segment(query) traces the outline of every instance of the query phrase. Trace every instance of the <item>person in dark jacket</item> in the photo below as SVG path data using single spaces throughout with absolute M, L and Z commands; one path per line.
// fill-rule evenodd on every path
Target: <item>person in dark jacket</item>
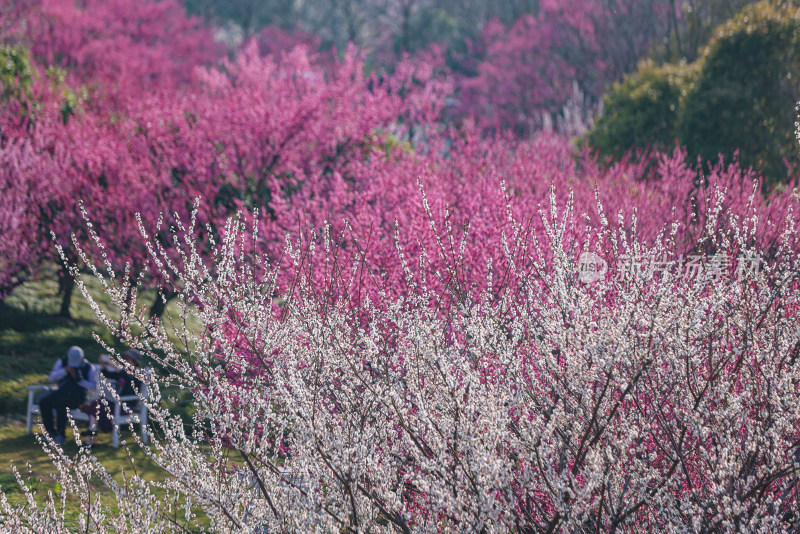
M 117 380 L 116 392 L 119 397 L 132 396 L 137 395 L 141 391 L 142 383 L 132 372 L 141 367 L 141 355 L 136 349 L 130 349 L 121 355 L 129 368 L 118 369 L 105 359 L 100 359 L 101 374 L 109 380 Z M 89 448 L 93 447 L 93 439 L 98 428 L 104 432 L 110 432 L 113 428 L 112 416 L 115 404 L 111 399 L 103 399 L 99 398 L 81 406 L 81 410 L 89 416 L 89 430 L 85 431 L 80 435 L 87 437 L 83 444 Z M 122 404 L 121 413 L 130 414 L 138 401 L 127 401 Z
M 67 420 L 67 413 L 69 409 L 76 408 L 85 402 L 88 391 L 97 389 L 97 371 L 90 363 L 85 360 L 83 351 L 80 347 L 74 346 L 69 349 L 66 357 L 57 360 L 49 376 L 50 381 L 58 384 L 58 389 L 47 392 L 38 400 L 41 413 L 43 426 L 55 443 L 62 445 L 65 441 L 65 431 Z M 56 421 L 54 426 L 54 411 Z

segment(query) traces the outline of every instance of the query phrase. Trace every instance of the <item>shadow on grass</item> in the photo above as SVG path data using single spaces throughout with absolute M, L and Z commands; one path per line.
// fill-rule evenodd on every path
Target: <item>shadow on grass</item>
M 93 333 L 98 333 L 107 343 L 112 341 L 110 334 L 103 336 L 99 323 L 85 318 L 68 319 L 52 315 L 34 312 L 14 306 L 13 303 L 4 305 L 4 309 L 0 311 L 0 362 L 0 414 L 17 413 L 24 413 L 26 405 L 26 385 L 47 383 L 47 377 L 57 359 L 64 356 L 69 348 L 74 345 L 82 346 L 89 361 L 97 361 L 102 349 L 93 339 Z
M 74 294 L 71 308 L 72 318 L 65 318 L 58 315 L 60 300 L 55 274 L 51 272 L 52 276 L 30 281 L 17 288 L 0 306 L 0 415 L 25 413 L 27 398 L 26 385 L 47 383 L 47 377 L 57 359 L 65 356 L 69 348 L 74 345 L 82 347 L 87 359 L 94 363 L 98 361 L 100 354 L 107 351 L 93 339 L 96 334 L 107 344 L 121 350 L 128 348 L 116 345 L 110 331 L 98 319 L 90 304 L 79 291 Z M 120 316 L 103 292 L 99 281 L 87 275 L 84 280 L 89 293 L 103 312 L 113 321 Z M 152 290 L 140 293 L 140 302 L 152 302 Z M 174 303 L 169 303 L 165 317 L 177 313 Z M 190 320 L 190 327 L 201 328 Z

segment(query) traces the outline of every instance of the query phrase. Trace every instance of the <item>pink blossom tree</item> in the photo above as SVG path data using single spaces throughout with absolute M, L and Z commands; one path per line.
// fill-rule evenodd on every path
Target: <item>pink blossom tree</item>
M 64 197 L 63 213 L 54 229 L 69 257 L 72 233 L 82 233 L 83 221 L 76 204 L 79 199 L 105 244 L 104 249 L 89 247 L 86 252 L 96 261 L 110 261 L 118 271 L 128 264 L 135 279 L 149 268 L 148 252 L 131 236 L 140 230 L 133 214 L 139 212 L 148 227 L 160 219 L 167 225 L 188 217 L 197 198 L 203 198 L 197 217 L 198 227 L 210 236 L 222 234 L 226 217 L 243 208 L 262 212 L 271 223 L 269 237 L 283 243 L 283 231 L 296 225 L 300 199 L 334 188 L 330 180 L 382 152 L 401 150 L 389 146 L 390 140 L 435 119 L 443 90 L 438 83 L 425 83 L 430 74 L 416 66 L 400 64 L 394 74 L 381 79 L 364 75 L 363 61 L 354 50 L 349 51 L 341 64 L 317 64 L 316 56 L 301 47 L 279 57 L 262 57 L 252 42 L 238 57 L 220 67 L 199 72 L 195 88 L 182 93 L 159 93 L 130 103 L 111 118 L 92 112 L 75 117 L 62 129 L 63 141 L 73 148 L 62 172 L 69 191 Z M 144 280 L 162 288 L 161 297 L 170 298 L 178 293 L 161 278 Z M 161 246 L 171 248 L 175 244 L 162 232 Z M 158 316 L 165 302 L 159 297 L 152 308 Z M 363 173 L 348 180 L 367 179 Z
M 80 529 L 165 532 L 193 527 L 191 514 L 176 520 L 173 508 L 190 499 L 218 531 L 327 529 L 395 531 L 523 530 L 533 532 L 602 532 L 758 530 L 781 531 L 796 528 L 798 443 L 800 359 L 797 225 L 792 214 L 780 225 L 775 252 L 767 259 L 750 244 L 761 223 L 725 212 L 724 190 L 713 187 L 712 201 L 698 209 L 706 220 L 697 245 L 714 249 L 691 275 L 682 268 L 620 276 L 623 262 L 639 264 L 678 254 L 679 221 L 649 243 L 631 236 L 629 224 L 612 225 L 613 213 L 590 225 L 575 209 L 576 195 L 547 188 L 550 201 L 539 213 L 511 197 L 506 215 L 512 233 L 496 235 L 485 247 L 503 251 L 517 280 L 498 294 L 495 282 L 503 272 L 491 268 L 478 293 L 464 296 L 452 285 L 437 288 L 433 249 L 409 255 L 400 242 L 406 229 L 397 231 L 395 260 L 405 274 L 408 290 L 403 297 L 368 290 L 369 280 L 358 277 L 365 255 L 341 255 L 335 246 L 290 246 L 290 284 L 280 287 L 279 266 L 239 245 L 253 239 L 253 227 L 239 219 L 210 258 L 186 240 L 181 309 L 204 324 L 203 332 L 178 331 L 181 347 L 167 343 L 165 324 L 150 324 L 144 314 L 128 315 L 123 325 L 100 315 L 109 327 L 171 371 L 165 378 L 142 374 L 154 393 L 148 405 L 160 431 L 143 451 L 168 473 L 156 498 L 150 482 L 134 476 L 119 484 L 87 453 L 66 457 L 57 445 L 42 441 L 58 468 L 57 482 L 81 504 Z M 41 507 L 31 493 L 22 507 L 0 498 L 3 526 L 22 532 L 56 528 L 64 522 L 58 501 Z M 187 435 L 183 423 L 160 404 L 161 385 L 177 383 L 197 392 L 195 429 Z M 582 279 L 580 254 L 591 251 L 608 262 L 610 271 L 594 281 Z M 108 481 L 115 504 L 89 499 L 87 483 L 94 478 Z M 339 268 L 324 286 L 317 285 L 306 266 L 338 262 Z M 758 271 L 716 261 L 722 252 L 761 260 Z M 129 290 L 115 278 L 105 277 L 106 292 L 122 308 Z M 537 237 L 528 221 L 536 218 L 544 232 Z M 442 229 L 438 240 L 448 244 L 451 230 Z M 794 209 L 800 201 L 796 192 L 789 199 Z M 425 216 L 439 222 L 429 206 Z
M 670 32 L 669 17 L 674 6 L 663 0 L 638 1 L 620 0 L 541 1 L 538 14 L 525 14 L 508 26 L 495 19 L 484 26 L 481 40 L 473 44 L 473 50 L 478 59 L 474 74 L 458 76 L 460 114 L 475 117 L 480 127 L 486 131 L 510 128 L 519 134 L 527 135 L 547 125 L 556 123 L 565 106 L 582 108 L 597 102 L 608 85 L 634 69 L 640 60 Z
M 43 258 L 50 249 L 51 244 L 44 234 L 44 221 L 48 202 L 55 196 L 57 185 L 53 175 L 58 172 L 60 161 L 63 157 L 63 147 L 51 142 L 40 130 L 34 130 L 28 139 L 7 139 L 0 144 L 0 194 L 4 200 L 0 209 L 0 304 L 15 287 L 23 282 L 37 270 Z
M 30 48 L 38 63 L 45 66 L 57 66 L 66 70 L 72 84 L 88 86 L 92 92 L 92 104 L 99 105 L 107 99 L 118 101 L 134 99 L 159 89 L 174 89 L 190 82 L 194 68 L 211 63 L 217 58 L 218 51 L 209 30 L 203 27 L 199 19 L 188 17 L 182 6 L 173 0 L 137 2 L 125 0 L 77 2 L 73 0 L 40 0 L 36 2 L 27 2 L 24 14 L 26 29 L 22 39 Z

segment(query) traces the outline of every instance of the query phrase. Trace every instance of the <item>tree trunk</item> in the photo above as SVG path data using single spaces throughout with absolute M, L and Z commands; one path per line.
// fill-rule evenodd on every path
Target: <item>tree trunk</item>
M 156 292 L 156 295 L 150 309 L 149 315 L 151 320 L 156 319 L 161 319 L 168 303 L 178 295 L 177 291 L 171 289 L 167 289 L 159 287 Z
M 411 9 L 411 2 L 406 2 L 402 7 L 401 36 L 401 46 L 403 52 L 409 52 L 410 50 L 411 33 L 410 29 Z
M 62 296 L 62 298 L 59 315 L 65 318 L 71 318 L 70 309 L 72 296 L 75 285 L 75 281 L 72 275 L 67 268 L 62 265 L 59 271 L 59 290 L 58 294 Z

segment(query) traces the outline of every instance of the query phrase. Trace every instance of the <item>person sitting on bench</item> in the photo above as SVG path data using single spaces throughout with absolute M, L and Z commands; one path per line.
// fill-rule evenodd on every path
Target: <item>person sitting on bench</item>
M 142 387 L 142 382 L 132 373 L 141 366 L 141 355 L 136 349 L 130 349 L 121 355 L 129 368 L 118 369 L 106 358 L 101 357 L 100 363 L 102 375 L 109 379 L 118 380 L 117 393 L 120 397 L 136 396 Z M 111 415 L 114 410 L 114 402 L 110 399 L 102 399 L 98 398 L 81 406 L 81 410 L 89 416 L 89 430 L 82 432 L 80 436 L 86 436 L 84 446 L 92 448 L 95 435 L 98 427 L 104 432 L 111 432 L 113 428 Z M 122 413 L 130 414 L 138 401 L 128 401 L 121 404 Z
M 49 380 L 58 384 L 58 389 L 46 393 L 40 398 L 39 403 L 43 425 L 45 430 L 55 443 L 60 445 L 65 442 L 65 431 L 67 420 L 67 413 L 69 409 L 77 408 L 85 402 L 88 390 L 97 390 L 97 371 L 89 362 L 85 360 L 83 351 L 80 347 L 74 346 L 69 349 L 66 357 L 57 360 L 49 376 Z M 55 410 L 55 427 L 53 423 Z

